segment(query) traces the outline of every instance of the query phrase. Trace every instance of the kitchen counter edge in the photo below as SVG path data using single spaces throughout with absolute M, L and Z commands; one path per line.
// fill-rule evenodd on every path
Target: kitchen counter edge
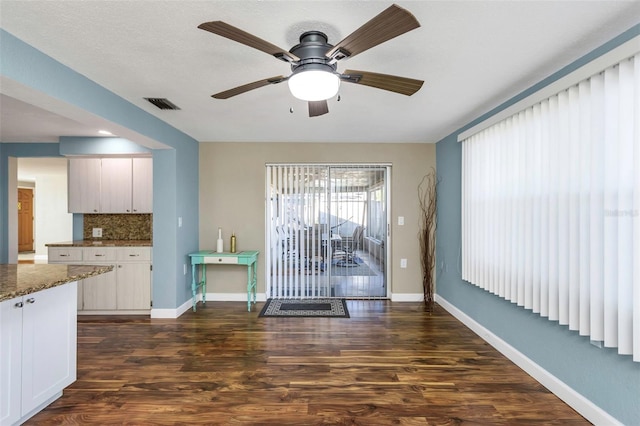
M 74 241 L 50 243 L 44 245 L 48 247 L 152 247 L 152 240 L 74 240 Z
M 34 293 L 43 290 L 65 284 L 69 282 L 82 280 L 112 271 L 115 267 L 112 265 L 70 265 L 48 264 L 0 264 L 0 302 L 14 298 Z

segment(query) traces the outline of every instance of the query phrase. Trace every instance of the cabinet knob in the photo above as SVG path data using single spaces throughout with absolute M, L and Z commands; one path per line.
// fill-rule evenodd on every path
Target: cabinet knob
M 118 268 L 122 268 L 122 265 L 118 265 Z
M 95 212 L 97 212 L 97 209 L 92 210 Z
M 17 308 L 22 308 L 23 306 L 23 302 L 18 302 L 14 304 L 14 307 Z
M 29 298 L 25 301 L 30 304 L 34 304 L 36 300 L 34 299 L 36 298 Z

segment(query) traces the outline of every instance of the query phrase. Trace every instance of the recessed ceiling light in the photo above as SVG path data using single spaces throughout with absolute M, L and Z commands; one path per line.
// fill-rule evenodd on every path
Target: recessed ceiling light
M 110 132 L 106 130 L 99 130 L 98 133 L 102 135 L 111 136 L 112 136 L 114 135 Z

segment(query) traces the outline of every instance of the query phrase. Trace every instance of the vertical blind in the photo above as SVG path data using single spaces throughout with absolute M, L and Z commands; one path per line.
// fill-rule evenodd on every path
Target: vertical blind
M 384 265 L 386 259 L 387 199 L 387 178 L 388 166 L 379 164 L 280 164 L 266 165 L 266 192 L 267 196 L 266 227 L 266 241 L 268 249 L 265 254 L 268 271 L 265 278 L 267 296 L 271 298 L 313 298 L 322 297 L 385 298 L 387 294 Z
M 464 140 L 462 149 L 462 279 L 578 332 L 640 362 L 640 54 L 637 54 Z
M 328 276 L 317 274 L 322 266 L 323 238 L 328 229 L 326 213 L 328 208 L 327 201 L 328 190 L 327 185 L 328 167 L 320 165 L 274 165 L 266 167 L 266 181 L 268 198 L 267 211 L 267 245 L 269 249 L 266 257 L 269 265 L 269 271 L 266 275 L 266 294 L 272 298 L 311 298 L 328 295 L 329 282 Z

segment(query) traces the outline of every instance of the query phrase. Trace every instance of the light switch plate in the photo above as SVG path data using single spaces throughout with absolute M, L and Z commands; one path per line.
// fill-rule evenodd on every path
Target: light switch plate
M 92 231 L 92 236 L 95 237 L 101 238 L 102 236 L 102 228 L 93 228 Z
M 407 268 L 407 259 L 400 259 L 400 267 L 403 268 Z
M 403 224 L 404 226 L 404 216 L 398 216 L 398 225 L 402 226 Z

